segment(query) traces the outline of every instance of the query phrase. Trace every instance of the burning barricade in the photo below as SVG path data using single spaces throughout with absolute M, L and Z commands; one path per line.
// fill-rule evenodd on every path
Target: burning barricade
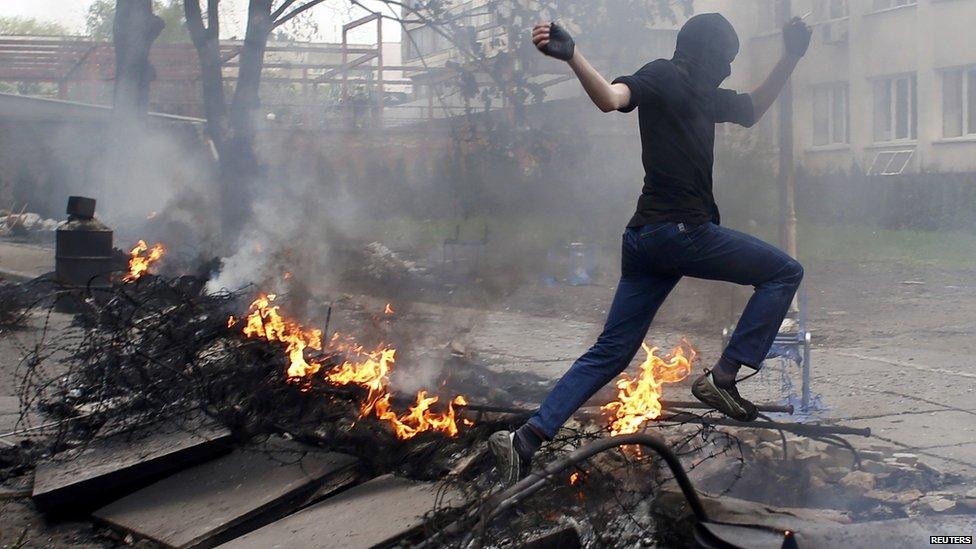
M 131 248 L 128 266 L 128 272 L 121 278 L 125 282 L 135 282 L 149 272 L 150 267 L 160 261 L 164 255 L 166 250 L 165 246 L 159 242 L 151 246 L 144 240 L 139 240 L 135 247 Z
M 475 353 L 444 346 L 444 373 L 409 391 L 397 391 L 393 372 L 409 370 L 411 354 L 381 327 L 408 319 L 410 307 L 350 306 L 342 334 L 288 316 L 285 296 L 236 292 L 206 293 L 206 280 L 194 277 L 149 276 L 166 250 L 141 241 L 130 253 L 129 276 L 138 283 L 115 284 L 102 301 L 87 303 L 70 332 L 51 334 L 23 359 L 24 401 L 45 412 L 52 428 L 37 431 L 36 455 L 101 443 L 105 436 L 193 416 L 231 432 L 238 442 L 277 436 L 356 457 L 367 480 L 390 472 L 419 481 L 430 481 L 463 496 L 465 509 L 477 510 L 492 503 L 498 479 L 486 455 L 485 438 L 495 430 L 520 424 L 546 389 L 545 381 L 524 373 L 514 379 L 484 367 Z M 963 509 L 965 504 L 943 494 L 950 477 L 932 473 L 911 456 L 862 452 L 862 460 L 825 427 L 758 422 L 753 425 L 732 425 L 708 411 L 664 397 L 688 378 L 697 363 L 698 352 L 684 339 L 668 353 L 646 344 L 636 370 L 619 378 L 611 402 L 581 411 L 539 455 L 540 468 L 564 459 L 580 448 L 611 436 L 657 432 L 702 490 L 790 506 L 809 504 L 839 507 L 852 518 L 898 517 Z M 518 545 L 553 530 L 570 527 L 585 544 L 628 545 L 659 542 L 684 522 L 678 516 L 658 513 L 659 497 L 676 478 L 655 454 L 639 453 L 611 448 L 550 476 L 517 516 L 476 529 L 469 522 L 452 532 L 436 512 L 406 543 L 437 535 L 435 545 L 459 546 L 475 530 L 485 544 Z M 504 406 L 485 401 L 499 389 L 515 396 Z M 57 371 L 49 366 L 51 356 L 61 357 Z
M 459 395 L 450 400 L 444 412 L 433 411 L 440 397 L 429 396 L 426 390 L 418 391 L 414 405 L 403 415 L 393 410 L 389 375 L 395 362 L 395 349 L 382 346 L 372 351 L 367 351 L 352 339 L 335 334 L 323 345 L 323 334 L 321 329 L 306 329 L 295 321 L 285 319 L 281 314 L 278 306 L 272 303 L 277 299 L 275 294 L 263 294 L 251 303 L 248 316 L 244 319 L 242 332 L 247 337 L 286 344 L 285 352 L 288 357 L 287 378 L 289 382 L 301 385 L 320 373 L 322 363 L 306 360 L 306 350 L 315 351 L 328 355 L 343 357 L 336 367 L 322 373 L 325 380 L 336 385 L 356 385 L 368 391 L 360 407 L 360 417 L 373 416 L 391 427 L 398 438 L 406 440 L 424 432 L 437 432 L 453 438 L 459 434 L 458 419 L 454 406 L 467 404 L 465 398 Z M 232 327 L 238 322 L 231 316 L 227 326 Z M 385 310 L 393 313 L 389 303 Z

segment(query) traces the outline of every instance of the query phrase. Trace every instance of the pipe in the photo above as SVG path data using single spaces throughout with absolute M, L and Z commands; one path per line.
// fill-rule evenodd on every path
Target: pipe
M 521 415 L 531 415 L 535 413 L 534 409 L 501 406 L 489 404 L 477 404 L 469 403 L 464 405 L 455 405 L 456 408 L 465 408 L 471 411 L 514 414 Z M 689 401 L 661 401 L 662 410 L 681 409 L 713 409 L 704 403 Z M 760 412 L 793 414 L 795 408 L 791 405 L 760 404 L 756 406 Z M 580 408 L 579 413 L 587 416 L 598 415 L 601 410 L 597 407 Z
M 763 421 L 741 422 L 726 418 L 707 419 L 692 415 L 684 415 L 679 413 L 658 418 L 658 421 L 667 421 L 740 427 L 745 428 L 759 428 L 780 430 L 802 435 L 811 435 L 818 436 L 828 434 L 844 434 L 868 437 L 872 434 L 870 428 L 858 428 L 836 425 L 785 423 L 770 421 Z
M 492 496 L 482 505 L 468 512 L 462 517 L 422 543 L 418 547 L 435 547 L 442 536 L 468 533 L 461 546 L 467 546 L 476 531 L 483 531 L 489 521 L 539 490 L 548 482 L 549 478 L 575 465 L 611 448 L 627 445 L 639 445 L 649 448 L 661 456 L 672 472 L 697 521 L 701 522 L 708 521 L 708 516 L 700 499 L 678 458 L 671 451 L 663 437 L 650 433 L 637 433 L 599 439 L 583 446 L 563 458 L 548 465 L 540 472 L 533 472 L 514 485 Z M 468 525 L 479 516 L 478 525 L 473 528 Z

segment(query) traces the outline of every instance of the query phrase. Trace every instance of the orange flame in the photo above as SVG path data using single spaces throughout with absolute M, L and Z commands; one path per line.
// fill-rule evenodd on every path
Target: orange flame
M 139 240 L 136 246 L 130 251 L 129 272 L 123 276 L 123 281 L 128 282 L 133 282 L 139 279 L 148 272 L 150 266 L 154 263 L 160 260 L 166 251 L 164 245 L 160 243 L 155 244 L 151 247 L 143 240 Z
M 406 440 L 426 431 L 439 432 L 450 437 L 457 436 L 459 432 L 455 407 L 467 405 L 466 399 L 459 395 L 448 403 L 445 413 L 434 412 L 431 407 L 439 401 L 439 396 L 429 396 L 424 389 L 417 393 L 415 403 L 402 416 L 392 409 L 389 375 L 395 362 L 395 349 L 382 346 L 373 351 L 367 351 L 353 340 L 334 334 L 328 343 L 328 350 L 336 351 L 346 357 L 344 361 L 324 374 L 326 381 L 336 385 L 357 385 L 368 390 L 367 396 L 360 406 L 360 418 L 372 415 L 389 424 L 398 438 Z M 290 381 L 300 381 L 316 374 L 323 367 L 319 362 L 305 360 L 304 349 L 323 350 L 322 331 L 317 329 L 305 329 L 301 325 L 282 316 L 278 305 L 272 305 L 276 297 L 273 293 L 260 296 L 252 302 L 243 330 L 244 335 L 286 344 L 285 352 L 290 356 L 287 376 Z M 232 318 L 227 322 L 230 327 L 236 320 Z M 466 426 L 471 423 L 464 419 Z
M 288 378 L 302 378 L 314 374 L 322 367 L 319 363 L 306 361 L 304 354 L 305 349 L 322 350 L 322 331 L 317 329 L 307 330 L 295 322 L 286 320 L 281 316 L 278 305 L 271 305 L 277 296 L 273 294 L 260 295 L 250 304 L 250 313 L 245 320 L 243 332 L 247 336 L 285 344 L 290 361 L 287 373 Z
M 686 378 L 692 372 L 692 365 L 697 357 L 697 351 L 683 338 L 681 343 L 663 358 L 657 356 L 658 348 L 642 344 L 643 349 L 647 355 L 646 359 L 639 367 L 637 377 L 631 377 L 626 373 L 621 376 L 616 385 L 618 389 L 618 399 L 605 405 L 602 409 L 611 412 L 610 425 L 612 435 L 635 433 L 647 422 L 660 416 L 662 389 L 663 383 L 676 383 Z
M 384 313 L 387 315 L 391 315 L 395 313 L 395 312 L 390 303 L 387 303 L 385 307 Z

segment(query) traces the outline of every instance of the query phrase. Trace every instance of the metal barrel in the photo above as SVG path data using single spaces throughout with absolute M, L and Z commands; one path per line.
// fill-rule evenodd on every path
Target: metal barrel
M 84 287 L 107 287 L 111 285 L 113 245 L 113 231 L 94 217 L 94 199 L 79 197 L 69 197 L 67 212 L 69 216 L 68 221 L 56 230 L 55 275 L 58 282 L 67 286 Z

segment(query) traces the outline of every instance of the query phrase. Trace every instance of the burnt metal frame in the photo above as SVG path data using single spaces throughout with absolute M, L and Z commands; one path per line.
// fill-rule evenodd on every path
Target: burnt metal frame
M 802 377 L 800 411 L 805 413 L 809 411 L 811 396 L 811 383 L 810 379 L 811 365 L 811 343 L 812 337 L 811 333 L 807 328 L 808 320 L 807 316 L 808 304 L 807 292 L 801 289 L 799 296 L 799 303 L 797 319 L 797 328 L 795 332 L 782 332 L 777 334 L 773 342 L 773 346 L 786 346 L 796 348 L 802 355 L 801 373 Z M 724 328 L 722 334 L 722 347 L 727 346 L 733 329 Z

